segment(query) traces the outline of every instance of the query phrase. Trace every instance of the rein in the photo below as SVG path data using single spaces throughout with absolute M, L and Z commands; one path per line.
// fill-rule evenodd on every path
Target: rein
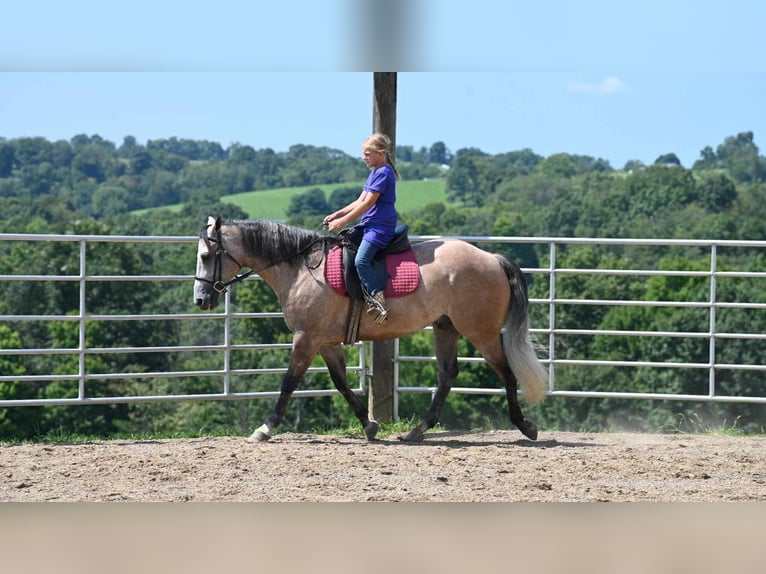
M 222 281 L 222 259 L 224 255 L 237 265 L 240 270 L 243 266 L 223 247 L 222 233 L 220 229 L 218 230 L 215 238 L 210 237 L 206 234 L 207 226 L 200 231 L 200 238 L 204 240 L 207 244 L 216 244 L 216 249 L 214 255 L 214 263 L 213 280 L 197 276 L 194 276 L 195 280 L 210 284 L 214 290 L 221 294 L 225 293 L 231 285 L 242 281 L 254 274 L 260 273 L 262 271 L 299 255 L 312 247 L 320 241 L 325 242 L 328 238 L 336 242 L 336 238 L 330 237 L 320 237 L 310 243 L 305 247 L 299 250 L 291 256 L 278 261 L 272 262 L 257 269 L 253 269 L 237 275 L 229 281 Z M 306 266 L 311 269 L 315 269 L 321 264 L 321 260 L 313 267 L 306 262 Z

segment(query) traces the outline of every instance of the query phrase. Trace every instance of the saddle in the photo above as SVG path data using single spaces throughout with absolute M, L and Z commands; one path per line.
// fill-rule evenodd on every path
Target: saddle
M 338 294 L 350 297 L 348 324 L 345 344 L 355 343 L 359 323 L 364 294 L 354 261 L 363 233 L 358 227 L 343 229 L 339 234 L 341 241 L 339 245 L 330 249 L 327 254 L 325 269 L 325 281 Z M 387 298 L 404 296 L 416 290 L 420 281 L 419 266 L 409 241 L 407 225 L 401 225 L 396 228 L 394 236 L 390 244 L 375 255 L 372 262 L 373 269 L 386 287 L 384 292 Z
M 342 250 L 341 261 L 343 280 L 347 294 L 354 300 L 364 300 L 363 289 L 355 266 L 355 257 L 362 239 L 363 233 L 361 229 L 355 227 L 344 230 L 340 233 Z M 386 255 L 402 253 L 410 249 L 407 225 L 400 225 L 395 230 L 394 236 L 390 244 L 385 248 L 378 251 L 372 261 L 372 266 L 374 271 L 383 285 L 388 285 L 391 275 L 388 271 L 386 264 Z

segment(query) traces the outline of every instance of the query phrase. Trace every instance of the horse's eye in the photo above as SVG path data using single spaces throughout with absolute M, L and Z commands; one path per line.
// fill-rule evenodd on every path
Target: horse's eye
M 201 253 L 200 256 L 201 261 L 205 262 L 210 258 L 210 254 L 208 253 Z

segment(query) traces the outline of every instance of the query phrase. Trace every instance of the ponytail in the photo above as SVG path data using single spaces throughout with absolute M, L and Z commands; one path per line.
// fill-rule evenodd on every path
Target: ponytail
M 385 158 L 386 162 L 392 169 L 396 177 L 396 179 L 401 179 L 401 177 L 394 163 L 393 158 L 392 158 L 389 150 L 387 149 L 385 152 Z

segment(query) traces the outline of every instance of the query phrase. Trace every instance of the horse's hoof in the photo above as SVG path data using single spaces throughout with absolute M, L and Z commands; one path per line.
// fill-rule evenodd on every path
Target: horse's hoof
M 369 421 L 367 425 L 365 425 L 364 429 L 367 440 L 371 441 L 375 440 L 379 427 L 378 423 L 375 421 Z
M 521 432 L 528 438 L 533 441 L 537 440 L 538 434 L 538 430 L 534 422 L 530 421 L 525 421 L 518 426 L 518 427 Z
M 247 440 L 253 442 L 265 442 L 271 439 L 270 435 L 258 430 L 257 430 L 249 436 Z
M 265 442 L 271 439 L 271 435 L 258 429 L 249 436 L 247 440 L 253 442 Z
M 400 441 L 407 442 L 421 442 L 424 438 L 424 434 L 420 430 L 416 428 L 409 432 L 407 435 L 398 437 Z

